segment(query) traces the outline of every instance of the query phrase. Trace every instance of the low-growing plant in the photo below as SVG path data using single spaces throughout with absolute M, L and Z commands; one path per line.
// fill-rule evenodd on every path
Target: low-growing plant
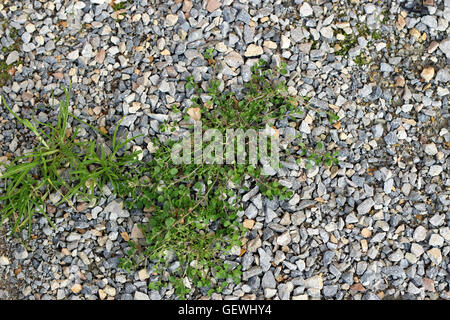
M 363 24 L 356 28 L 357 30 L 357 34 L 354 33 L 350 34 L 345 34 L 344 39 L 338 42 L 339 47 L 335 54 L 339 56 L 347 56 L 349 51 L 353 48 L 358 44 L 358 37 L 363 37 L 368 38 L 368 45 L 372 44 L 373 42 L 382 38 L 382 33 L 378 30 L 370 30 L 368 26 Z M 364 60 L 360 53 L 359 57 L 355 57 L 355 62 L 359 65 L 364 64 Z M 335 31 L 335 35 L 339 32 Z
M 120 10 L 125 9 L 125 3 L 123 2 L 115 3 L 115 1 L 112 1 L 110 4 L 114 11 L 116 11 Z
M 31 131 L 38 140 L 38 144 L 31 152 L 18 157 L 7 164 L 1 164 L 3 170 L 0 177 L 1 185 L 0 193 L 1 223 L 9 221 L 12 231 L 17 232 L 26 226 L 31 233 L 31 225 L 36 213 L 40 213 L 48 219 L 49 223 L 53 226 L 51 219 L 46 215 L 46 203 L 51 193 L 56 193 L 60 199 L 59 204 L 65 202 L 74 209 L 73 199 L 78 197 L 79 200 L 90 201 L 94 198 L 94 190 L 101 190 L 103 186 L 110 182 L 117 189 L 120 182 L 129 178 L 124 168 L 135 161 L 137 153 L 118 155 L 132 139 L 120 143 L 116 137 L 117 127 L 112 138 L 112 150 L 108 150 L 94 140 L 80 141 L 77 137 L 79 128 L 75 128 L 73 132 L 68 124 L 68 120 L 71 115 L 69 111 L 70 91 L 65 89 L 66 99 L 60 102 L 57 124 L 53 126 L 36 120 L 33 122 L 18 116 L 7 104 L 3 97 L 4 106 L 12 113 L 19 123 Z
M 354 62 L 359 66 L 367 65 L 369 63 L 369 59 L 365 54 L 361 53 L 359 55 L 354 58 Z
M 239 240 L 244 231 L 237 219 L 238 206 L 235 191 L 228 189 L 224 182 L 232 178 L 237 182 L 236 170 L 232 170 L 224 166 L 191 165 L 174 165 L 171 160 L 170 150 L 172 143 L 167 146 L 160 144 L 153 160 L 139 169 L 139 180 L 133 186 L 127 202 L 128 207 L 142 209 L 149 214 L 147 223 L 142 223 L 141 228 L 145 236 L 145 243 L 141 252 L 137 248 L 138 244 L 131 243 L 130 255 L 121 261 L 121 268 L 132 269 L 147 260 L 153 261 L 153 271 L 160 275 L 165 269 L 171 269 L 172 260 L 169 255 L 172 254 L 178 266 L 173 269 L 168 280 L 175 287 L 177 296 L 183 297 L 190 291 L 189 287 L 212 287 L 211 270 L 215 275 L 215 280 L 226 279 L 230 276 L 223 268 L 227 268 L 220 258 L 221 253 L 225 253 L 231 250 L 232 246 L 240 245 Z M 234 269 L 229 280 L 238 282 L 240 275 L 239 269 Z M 150 288 L 159 288 L 164 285 L 160 276 L 159 282 L 151 284 Z M 234 201 L 226 201 L 234 198 Z
M 183 297 L 197 288 L 203 288 L 209 292 L 220 291 L 233 281 L 239 283 L 241 276 L 240 267 L 234 268 L 223 260 L 233 247 L 240 246 L 245 230 L 238 222 L 238 212 L 242 210 L 239 191 L 249 191 L 244 182 L 249 179 L 268 198 L 278 197 L 282 201 L 290 198 L 292 193 L 274 179 L 262 174 L 261 168 L 250 165 L 247 158 L 244 164 L 173 164 L 170 151 L 175 141 L 169 140 L 167 145 L 155 140 L 154 145 L 158 147 L 152 161 L 141 169 L 140 173 L 136 174 L 142 180 L 135 182 L 131 191 L 127 194 L 129 207 L 142 209 L 148 213 L 148 222 L 140 225 L 145 238 L 143 242 L 130 242 L 130 249 L 127 256 L 121 260 L 120 267 L 130 270 L 143 265 L 151 264 L 155 278 L 150 284 L 149 289 L 158 289 L 170 283 L 179 297 Z M 272 71 L 264 60 L 260 60 L 251 67 L 252 75 L 251 80 L 245 86 L 244 97 L 240 99 L 231 91 L 220 91 L 221 83 L 216 76 L 217 69 L 213 48 L 206 50 L 204 54 L 214 71 L 206 92 L 190 76 L 186 80 L 186 90 L 194 90 L 191 100 L 190 108 L 197 108 L 201 115 L 202 129 L 215 128 L 223 132 L 227 129 L 263 129 L 269 123 L 303 113 L 305 109 L 309 108 L 287 94 L 287 85 L 279 77 L 288 74 L 285 62 Z M 314 149 L 296 139 L 297 157 L 306 156 L 309 160 L 307 167 L 322 163 L 329 165 L 336 160 L 337 153 L 320 153 L 324 148 L 323 142 L 318 142 Z M 331 123 L 339 118 L 334 112 L 325 113 L 317 111 L 321 115 L 328 117 Z M 161 127 L 161 131 L 171 134 L 171 125 L 167 124 Z M 210 97 L 205 103 L 201 98 L 204 94 Z M 185 115 L 184 120 L 189 123 L 190 117 Z M 179 111 L 175 105 L 172 111 Z M 169 274 L 164 275 L 165 270 L 169 270 Z
M 373 40 L 378 40 L 382 38 L 382 36 L 380 32 L 376 30 L 374 30 L 371 35 Z
M 345 39 L 340 41 L 339 44 L 340 49 L 336 51 L 336 55 L 341 56 L 347 56 L 350 49 L 351 49 L 357 45 L 357 37 L 353 35 L 347 35 L 346 33 L 345 38 Z

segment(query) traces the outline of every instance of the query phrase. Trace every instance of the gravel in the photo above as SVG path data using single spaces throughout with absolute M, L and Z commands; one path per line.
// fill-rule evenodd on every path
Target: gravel
M 212 295 L 211 299 L 353 299 L 357 300 L 402 299 L 449 299 L 448 274 L 450 231 L 448 222 L 450 201 L 449 152 L 450 134 L 448 130 L 450 68 L 449 1 L 436 1 L 423 12 L 413 12 L 406 2 L 389 4 L 364 0 L 353 3 L 298 1 L 293 2 L 218 0 L 196 1 L 170 1 L 142 0 L 124 3 L 125 11 L 116 11 L 105 1 L 27 1 L 3 3 L 2 13 L 10 23 L 2 27 L 0 59 L 10 66 L 11 78 L 0 89 L 1 93 L 18 114 L 28 119 L 35 117 L 45 122 L 55 119 L 56 111 L 46 106 L 53 91 L 55 98 L 62 99 L 61 85 L 73 83 L 71 101 L 75 115 L 91 125 L 109 130 L 124 116 L 119 132 L 123 136 L 145 134 L 129 148 L 142 148 L 145 162 L 154 150 L 150 137 L 163 138 L 159 125 L 177 118 L 168 107 L 176 103 L 185 114 L 192 92 L 184 90 L 184 81 L 190 75 L 205 88 L 213 73 L 203 56 L 205 48 L 213 47 L 222 87 L 238 92 L 251 78 L 250 67 L 261 57 L 274 67 L 286 61 L 288 74 L 284 77 L 291 95 L 309 98 L 309 104 L 317 109 L 337 111 L 341 121 L 333 126 L 317 120 L 313 111 L 294 120 L 278 121 L 274 124 L 281 134 L 289 131 L 312 143 L 325 136 L 325 145 L 339 150 L 339 165 L 306 169 L 304 162 L 279 169 L 264 165 L 262 171 L 293 191 L 293 198 L 282 201 L 266 199 L 255 185 L 237 186 L 244 210 L 239 223 L 251 223 L 252 228 L 246 235 L 243 256 L 239 247 L 223 259 L 243 269 L 242 283 L 228 285 L 223 292 Z M 129 247 L 125 238 L 143 239 L 137 224 L 144 222 L 146 214 L 138 210 L 127 211 L 109 188 L 105 188 L 99 201 L 78 212 L 69 207 L 55 205 L 61 200 L 59 194 L 51 194 L 47 210 L 57 229 L 52 229 L 45 218 L 37 218 L 26 249 L 15 237 L 2 244 L 5 234 L 0 234 L 0 299 L 40 299 L 133 300 L 175 299 L 173 287 L 150 291 L 148 284 L 159 280 L 148 269 L 127 273 L 116 266 Z M 2 108 L 0 125 L 1 159 L 8 154 L 18 156 L 31 149 L 35 140 Z M 81 138 L 95 138 L 95 133 L 84 125 Z M 187 299 L 206 298 L 206 292 L 195 290 Z M 347 53 L 338 54 L 346 40 L 354 40 Z M 18 48 L 10 35 L 13 27 L 18 32 Z

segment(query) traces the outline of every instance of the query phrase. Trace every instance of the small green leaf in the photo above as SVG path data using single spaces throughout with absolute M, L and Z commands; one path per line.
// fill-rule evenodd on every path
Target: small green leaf
M 175 219 L 171 217 L 169 218 L 167 218 L 165 222 L 166 227 L 168 227 L 168 228 L 172 226 L 175 222 Z

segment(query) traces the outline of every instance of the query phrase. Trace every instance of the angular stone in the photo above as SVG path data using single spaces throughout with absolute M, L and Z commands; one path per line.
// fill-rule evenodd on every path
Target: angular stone
M 422 78 L 427 82 L 428 82 L 433 78 L 435 73 L 434 68 L 430 66 L 423 69 L 421 73 Z
M 161 296 L 158 291 L 154 290 L 153 289 L 150 293 L 150 300 L 161 300 Z
M 170 87 L 169 83 L 165 80 L 162 80 L 160 84 L 159 85 L 159 90 L 162 92 L 166 93 L 170 92 Z
M 396 265 L 397 266 L 389 266 L 382 268 L 382 272 L 389 276 L 394 276 L 392 277 L 400 278 L 405 276 L 405 274 L 403 270 L 400 266 Z
M 255 221 L 250 219 L 245 219 L 243 223 L 244 228 L 248 229 L 252 229 L 255 224 Z
M 321 290 L 323 287 L 323 280 L 321 275 L 317 275 L 315 276 L 314 276 L 304 280 L 303 282 L 303 286 L 306 288 L 312 288 Z
M 360 204 L 358 205 L 357 210 L 359 214 L 363 215 L 369 213 L 371 209 L 374 205 L 375 203 L 373 199 L 371 198 L 369 198 L 365 200 Z
M 333 29 L 329 26 L 325 27 L 320 30 L 321 35 L 326 38 L 328 39 L 332 39 L 334 35 L 333 33 Z
M 442 254 L 439 248 L 433 248 L 428 251 L 427 252 L 429 257 L 432 261 L 434 264 L 439 265 L 442 261 Z
M 99 298 L 102 300 L 104 300 L 107 296 L 106 292 L 102 289 L 100 289 L 98 290 Z
M 390 255 L 389 256 L 389 260 L 393 262 L 397 262 L 401 260 L 404 256 L 403 252 L 399 249 L 395 251 Z
M 190 32 L 188 38 L 188 42 L 193 42 L 199 40 L 200 40 L 203 38 L 203 34 L 202 30 L 198 30 Z M 197 50 L 195 50 L 195 56 L 198 56 L 199 54 Z M 186 55 L 187 58 L 188 51 L 186 51 L 185 56 Z
M 83 57 L 87 58 L 91 58 L 95 56 L 93 49 L 92 50 L 92 45 L 88 42 L 87 41 L 81 53 Z
M 392 192 L 392 187 L 393 189 L 394 182 L 393 178 L 389 178 L 391 179 L 387 179 L 384 183 L 384 193 L 389 194 Z
M 384 138 L 386 144 L 391 145 L 398 143 L 398 138 L 395 132 L 389 132 Z
M 254 44 L 250 44 L 247 48 L 244 55 L 247 57 L 253 57 L 258 56 L 263 54 L 263 49 L 259 46 Z
M 429 241 L 429 245 L 435 247 L 439 247 L 443 246 L 444 242 L 444 238 L 437 234 L 432 234 L 430 237 Z
M 382 125 L 378 124 L 373 127 L 372 128 L 372 132 L 373 136 L 375 139 L 381 137 L 383 135 L 384 129 Z
M 105 213 L 110 213 L 110 218 L 111 220 L 115 220 L 118 218 L 125 218 L 129 216 L 129 215 L 128 211 L 124 210 L 123 207 L 123 203 L 122 201 L 114 200 L 107 205 L 104 210 Z M 123 121 L 122 124 L 123 126 Z
M 339 286 L 337 285 L 327 285 L 329 286 L 324 286 L 323 291 L 324 296 L 328 297 L 332 297 L 335 296 L 339 288 Z
M 5 62 L 8 65 L 15 63 L 18 59 L 19 61 L 19 54 L 18 52 L 14 50 L 15 51 L 10 52 Z
M 434 215 L 429 220 L 430 224 L 431 224 L 436 227 L 437 227 L 445 223 L 446 219 L 445 214 L 439 215 L 441 214 L 436 214 Z
M 144 234 L 143 234 L 141 229 L 139 228 L 138 224 L 134 224 L 132 228 L 131 235 L 132 236 L 130 236 L 132 240 L 142 239 L 145 238 Z
M 6 266 L 10 264 L 10 263 L 9 259 L 5 256 L 0 256 L 0 266 Z
M 142 281 L 144 281 L 150 277 L 150 275 L 148 273 L 147 269 L 143 268 L 145 269 L 141 269 L 138 273 L 139 279 Z
M 165 23 L 167 27 L 171 27 L 175 25 L 176 24 L 178 20 L 178 16 L 174 14 L 170 14 L 166 16 Z
M 421 22 L 429 27 L 429 28 L 434 29 L 437 27 L 437 21 L 435 17 L 430 15 L 427 15 L 422 17 Z
M 313 12 L 312 8 L 310 4 L 306 2 L 304 2 L 302 6 L 301 6 L 299 11 L 301 16 L 304 17 L 312 16 Z
M 73 233 L 75 232 L 71 233 L 70 233 L 68 237 L 67 236 L 66 241 L 70 242 L 79 241 L 81 239 L 81 235 L 77 233 Z
M 258 209 L 251 203 L 247 208 L 244 213 L 248 219 L 252 219 L 256 218 L 256 217 L 258 213 Z
M 395 80 L 396 80 L 396 86 L 399 87 L 404 87 L 405 83 L 405 78 L 403 76 L 399 75 L 400 76 L 397 76 Z
M 137 291 L 136 291 L 134 295 L 134 300 L 150 300 L 149 296 L 147 294 Z
M 192 10 L 193 5 L 192 1 L 188 0 L 184 0 L 183 3 L 182 11 L 186 13 L 190 12 L 191 8 Z
M 244 64 L 244 60 L 240 54 L 235 51 L 232 51 L 224 57 L 224 59 L 225 63 L 229 65 L 230 67 L 235 68 L 239 67 Z
M 264 249 L 260 248 L 259 247 L 258 252 L 260 261 L 260 265 L 265 273 L 267 271 L 270 269 L 271 265 L 272 258 L 271 255 L 267 254 L 267 253 Z
M 242 279 L 245 281 L 252 277 L 260 275 L 262 272 L 262 268 L 259 266 L 254 266 L 248 270 L 244 272 L 243 271 Z
M 294 288 L 294 286 L 291 281 L 286 283 L 280 284 L 278 287 L 278 293 L 280 300 L 289 300 L 290 298 L 290 296 Z
M 287 231 L 282 234 L 283 235 L 278 236 L 277 240 L 277 244 L 283 246 L 290 244 L 291 240 L 291 237 L 289 231 Z
M 435 292 L 434 281 L 431 279 L 427 278 L 423 278 L 422 280 L 422 284 L 425 290 L 432 292 Z
M 287 36 L 283 35 L 281 37 L 280 45 L 281 49 L 288 49 L 290 46 L 290 40 Z
M 416 243 L 412 243 L 411 246 L 410 250 L 412 254 L 413 254 L 417 257 L 420 257 L 424 252 L 424 250 L 422 246 Z
M 389 73 L 394 71 L 394 68 L 389 64 L 385 63 L 381 63 L 380 66 L 380 70 L 381 72 L 385 72 Z
M 277 44 L 274 42 L 269 40 L 265 40 L 263 43 L 263 46 L 266 48 L 272 49 L 276 49 L 277 48 Z
M 207 3 L 206 9 L 211 13 L 218 9 L 223 4 L 220 1 L 216 0 L 208 0 Z
M 300 225 L 306 220 L 306 216 L 304 212 L 302 211 L 298 211 L 291 215 L 291 221 L 294 226 L 296 226 Z
M 353 214 L 348 214 L 345 218 L 345 222 L 348 224 L 354 224 L 358 222 L 358 221 L 357 217 Z
M 15 251 L 14 252 L 14 258 L 18 260 L 23 260 L 28 258 L 28 251 L 24 248 L 22 248 Z
M 433 177 L 439 175 L 443 170 L 442 166 L 438 165 L 432 165 L 429 170 L 428 174 Z
M 74 284 L 71 289 L 71 290 L 74 294 L 78 294 L 82 289 L 82 286 L 79 284 Z
M 270 208 L 266 207 L 265 214 L 265 219 L 266 223 L 270 223 L 272 220 L 278 216 L 276 212 Z
M 368 97 L 372 92 L 373 88 L 374 87 L 368 84 L 366 84 L 361 90 L 360 88 L 358 92 L 361 97 Z
M 424 149 L 425 153 L 432 156 L 437 154 L 438 151 L 436 145 L 433 143 L 429 143 L 431 144 L 426 144 Z
M 413 234 L 413 239 L 418 242 L 425 240 L 427 234 L 427 230 L 422 226 L 418 226 L 415 230 Z
M 249 241 L 248 240 L 247 247 L 247 251 L 252 253 L 257 251 L 261 246 L 262 243 L 260 238 L 258 237 L 257 237 L 253 239 Z
M 75 50 L 71 52 L 67 55 L 67 59 L 72 60 L 76 60 L 79 56 L 79 50 L 77 50 L 79 49 Z
M 396 26 L 398 30 L 402 30 L 406 25 L 406 22 L 402 15 L 399 14 L 397 19 Z
M 297 207 L 298 210 L 301 210 L 312 207 L 316 204 L 316 201 L 312 200 L 304 200 L 300 202 Z M 318 166 L 314 167 L 317 168 L 317 167 Z M 311 170 L 313 170 L 312 168 Z
M 111 297 L 114 297 L 116 294 L 116 290 L 115 288 L 108 285 L 103 289 L 105 293 Z
M 264 297 L 268 299 L 272 298 L 276 295 L 277 291 L 276 289 L 275 289 L 268 288 L 264 289 Z
M 274 276 L 272 272 L 273 271 L 267 271 L 262 278 L 262 280 L 261 285 L 263 289 L 270 288 L 275 289 L 277 284 Z
M 200 121 L 201 117 L 201 109 L 199 108 L 194 108 L 192 107 L 187 110 L 187 113 L 192 120 L 196 121 Z
M 309 125 L 306 121 L 302 121 L 300 126 L 299 129 L 302 132 L 306 134 L 310 134 L 311 132 L 310 126 Z
M 300 42 L 304 37 L 303 32 L 300 26 L 296 28 L 291 30 L 290 33 L 291 39 L 295 42 Z

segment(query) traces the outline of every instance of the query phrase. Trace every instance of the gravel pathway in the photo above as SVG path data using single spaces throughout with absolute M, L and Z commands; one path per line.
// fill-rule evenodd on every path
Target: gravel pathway
M 107 0 L 32 0 L 10 1 L 0 3 L 1 32 L 0 72 L 11 76 L 0 89 L 14 111 L 27 118 L 35 116 L 44 123 L 56 115 L 48 105 L 52 95 L 62 97 L 61 85 L 72 83 L 72 111 L 86 122 L 110 132 L 121 117 L 126 116 L 119 131 L 120 136 L 145 134 L 134 143 L 143 150 L 144 160 L 152 148 L 149 137 L 160 134 L 159 124 L 171 115 L 170 104 L 179 103 L 183 111 L 186 106 L 185 78 L 192 75 L 197 83 L 209 80 L 212 73 L 201 53 L 213 46 L 218 54 L 216 60 L 222 67 L 220 77 L 228 88 L 238 91 L 250 77 L 250 67 L 260 56 L 275 65 L 287 62 L 289 91 L 292 95 L 309 96 L 313 107 L 336 110 L 341 120 L 332 127 L 313 126 L 305 119 L 295 131 L 310 136 L 329 135 L 340 151 L 339 165 L 329 168 L 314 168 L 307 171 L 298 165 L 288 165 L 276 172 L 279 182 L 295 192 L 288 201 L 268 201 L 255 188 L 242 198 L 245 209 L 241 219 L 254 220 L 245 240 L 245 254 L 226 257 L 244 270 L 242 284 L 228 286 L 222 294 L 212 294 L 213 299 L 449 299 L 449 272 L 450 230 L 449 225 L 450 189 L 449 162 L 450 0 L 404 1 L 245 0 L 167 1 L 145 0 L 115 1 L 114 9 Z M 129 274 L 116 267 L 127 248 L 126 238 L 140 238 L 136 225 L 144 219 L 144 212 L 120 210 L 121 201 L 104 189 L 104 196 L 94 206 L 79 206 L 76 213 L 72 208 L 48 206 L 58 229 L 54 231 L 43 217 L 33 227 L 32 238 L 26 245 L 17 239 L 7 239 L 0 233 L 0 299 L 174 299 L 173 288 L 149 291 L 148 283 L 156 278 L 145 269 Z M 36 141 L 17 125 L 5 108 L 0 109 L 0 156 L 2 160 L 30 149 Z M 206 296 L 205 292 L 197 291 L 188 298 L 196 299 Z M 96 135 L 86 126 L 82 138 Z

